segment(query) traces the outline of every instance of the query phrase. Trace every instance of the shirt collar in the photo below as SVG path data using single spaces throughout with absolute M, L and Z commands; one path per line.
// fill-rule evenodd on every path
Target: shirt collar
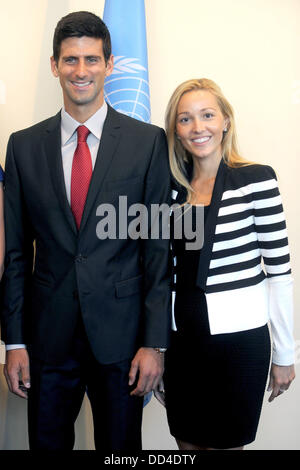
M 61 113 L 61 140 L 62 146 L 66 145 L 70 139 L 74 136 L 77 128 L 82 124 L 75 120 L 63 107 Z M 107 104 L 104 100 L 103 104 L 96 113 L 89 118 L 84 124 L 90 131 L 94 136 L 100 140 L 104 123 L 107 113 Z

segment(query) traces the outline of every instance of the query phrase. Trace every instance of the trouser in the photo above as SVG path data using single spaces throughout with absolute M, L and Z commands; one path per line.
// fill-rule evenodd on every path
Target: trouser
M 82 322 L 75 335 L 70 356 L 58 366 L 45 363 L 36 359 L 31 359 L 30 365 L 31 385 L 28 396 L 28 412 L 29 442 L 31 450 L 69 450 L 73 449 L 75 439 L 74 424 L 80 410 L 84 396 L 86 391 L 90 401 L 93 416 L 94 430 L 94 437 L 96 450 L 114 451 L 141 451 L 141 428 L 143 404 L 143 398 L 130 396 L 130 391 L 136 386 L 128 387 L 131 359 L 126 360 L 118 363 L 106 365 L 100 364 L 94 357 L 85 334 Z

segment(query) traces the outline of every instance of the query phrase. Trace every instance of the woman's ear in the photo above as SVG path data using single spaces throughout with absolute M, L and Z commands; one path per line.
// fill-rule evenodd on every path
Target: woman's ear
M 229 131 L 228 130 L 230 126 L 230 122 L 229 118 L 225 118 L 224 125 L 223 133 L 224 131 L 225 133 Z

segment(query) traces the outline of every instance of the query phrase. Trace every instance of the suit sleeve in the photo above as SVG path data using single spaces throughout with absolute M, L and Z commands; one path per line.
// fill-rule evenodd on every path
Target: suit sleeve
M 2 329 L 2 338 L 6 344 L 18 344 L 26 342 L 24 331 L 25 299 L 25 295 L 30 296 L 28 282 L 32 273 L 33 263 L 33 239 L 26 214 L 26 210 L 20 177 L 16 163 L 14 145 L 14 135 L 12 135 L 9 141 L 7 150 L 5 170 L 5 192 L 4 203 L 5 225 L 6 250 L 5 257 L 5 268 L 3 280 L 3 296 L 2 319 L 1 325 Z
M 143 240 L 143 261 L 144 283 L 144 330 L 143 347 L 168 347 L 171 327 L 171 264 L 170 249 L 169 222 L 171 199 L 170 170 L 169 171 L 167 144 L 164 131 L 160 129 L 154 143 L 151 161 L 148 170 L 145 184 L 144 201 L 148 214 L 148 239 Z
M 290 258 L 287 231 L 285 217 L 276 177 L 274 170 L 270 167 L 264 165 L 263 170 L 266 174 L 264 197 L 255 201 L 255 222 L 260 248 L 269 285 L 269 313 L 273 343 L 273 353 L 272 362 L 278 365 L 291 365 L 295 362 L 294 351 L 293 324 L 293 280 L 291 274 Z

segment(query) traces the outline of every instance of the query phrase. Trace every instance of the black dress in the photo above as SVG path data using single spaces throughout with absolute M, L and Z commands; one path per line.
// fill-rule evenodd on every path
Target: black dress
M 178 439 L 198 446 L 222 449 L 244 446 L 255 440 L 268 373 L 270 358 L 270 337 L 267 325 L 250 330 L 235 333 L 211 335 L 209 325 L 205 294 L 195 283 L 200 251 L 185 250 L 185 244 L 187 239 L 173 241 L 174 250 L 177 258 L 177 270 L 175 312 L 177 331 L 172 333 L 171 345 L 166 354 L 165 372 L 164 379 L 167 416 L 171 434 Z M 209 208 L 205 207 L 205 217 Z

